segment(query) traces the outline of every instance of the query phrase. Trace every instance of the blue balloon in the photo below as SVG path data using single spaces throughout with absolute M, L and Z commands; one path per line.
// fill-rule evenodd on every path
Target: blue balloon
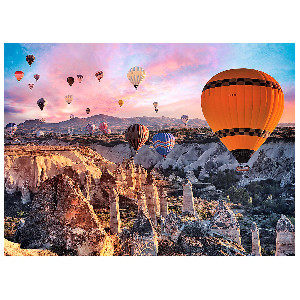
M 173 148 L 175 144 L 175 138 L 172 134 L 168 133 L 157 133 L 152 139 L 152 140 L 154 147 L 159 154 L 164 156 L 165 157 Z

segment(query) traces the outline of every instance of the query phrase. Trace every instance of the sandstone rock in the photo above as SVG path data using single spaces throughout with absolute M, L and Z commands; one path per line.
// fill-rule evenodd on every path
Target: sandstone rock
M 276 228 L 276 251 L 275 256 L 280 256 L 295 255 L 295 228 L 293 224 L 291 222 L 285 215 L 281 215 L 281 218 L 278 220 Z
M 158 251 L 158 246 L 157 235 L 148 217 L 141 211 L 140 211 L 134 224 L 131 230 L 125 230 L 122 236 L 123 240 L 123 248 L 127 250 L 127 254 L 134 256 L 156 256 Z
M 163 190 L 161 188 L 160 197 L 160 214 L 162 218 L 166 218 L 166 217 L 168 214 L 168 202 L 167 193 Z
M 227 237 L 239 244 L 241 244 L 240 229 L 239 223 L 238 222 L 232 210 L 226 205 L 222 199 L 220 199 L 215 213 L 210 222 L 210 227 L 212 231 L 218 233 Z
M 165 219 L 162 219 L 161 226 L 161 233 L 164 238 L 167 238 L 175 242 L 176 242 L 178 238 L 183 227 L 183 224 L 181 220 L 175 213 L 172 212 L 168 214 Z
M 182 210 L 183 214 L 195 215 L 194 200 L 193 196 L 192 185 L 190 181 L 188 180 L 186 180 L 183 184 L 183 206 Z
M 259 230 L 255 222 L 253 222 L 251 227 L 252 237 L 252 255 L 255 256 L 261 256 L 261 248 L 259 234 Z
M 247 255 L 243 247 L 235 243 L 219 237 L 214 237 L 206 226 L 203 225 L 201 221 L 190 221 L 185 223 L 181 231 L 177 242 L 177 246 L 182 254 L 190 256 L 243 256 Z
M 21 247 L 26 248 L 33 248 L 52 249 L 63 255 L 113 255 L 113 246 L 110 238 L 101 226 L 93 210 L 93 208 L 89 203 L 73 180 L 64 174 L 60 174 L 44 182 L 40 190 L 35 196 L 32 202 L 32 209 L 23 226 L 17 230 L 15 237 L 17 242 L 21 243 Z
M 38 249 L 24 249 L 20 248 L 20 244 L 9 241 L 5 239 L 4 240 L 4 256 L 57 256 L 57 254 L 48 250 Z
M 109 189 L 108 191 L 109 195 L 110 205 L 110 230 L 113 234 L 117 234 L 120 233 L 121 229 L 120 230 L 121 224 L 119 209 L 119 197 L 117 191 L 114 189 Z
M 149 173 L 147 177 L 146 184 L 143 186 L 146 197 L 146 201 L 148 210 L 151 220 L 152 224 L 157 227 L 157 220 L 156 216 L 157 212 L 159 214 L 160 209 L 160 205 L 159 202 L 160 202 L 156 185 L 152 175 Z

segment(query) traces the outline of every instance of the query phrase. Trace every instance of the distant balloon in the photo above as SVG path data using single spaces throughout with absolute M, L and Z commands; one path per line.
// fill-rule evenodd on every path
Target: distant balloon
M 83 75 L 77 75 L 78 82 L 81 83 L 83 79 Z
M 142 68 L 137 66 L 130 69 L 127 74 L 127 77 L 129 80 L 134 86 L 137 90 L 138 85 L 143 81 L 146 76 L 145 70 Z
M 41 110 L 42 112 L 44 108 L 48 103 L 48 101 L 46 99 L 42 98 L 40 98 L 37 102 L 37 104 Z
M 99 129 L 104 133 L 106 132 L 104 131 L 108 128 L 108 124 L 104 122 L 102 122 L 101 124 L 100 122 Z
M 34 84 L 29 83 L 28 86 L 31 90 L 33 89 L 34 85 Z
M 91 123 L 89 123 L 86 127 L 86 128 L 89 133 L 89 134 L 93 134 L 96 129 L 96 125 Z
M 89 114 L 90 112 L 90 108 L 86 108 L 86 113 Z
M 154 135 L 152 139 L 153 145 L 157 152 L 165 157 L 173 148 L 175 144 L 175 138 L 172 134 L 168 133 L 159 133 L 155 135 Z
M 119 100 L 118 103 L 121 108 L 124 103 L 124 101 L 123 100 Z
M 14 123 L 8 123 L 5 128 L 7 133 L 11 135 L 13 135 L 17 129 L 17 125 Z
M 40 137 L 44 136 L 44 132 L 40 130 L 36 133 L 37 138 L 38 137 Z
M 26 58 L 27 63 L 28 61 L 29 66 L 32 66 L 30 65 L 34 62 L 35 58 L 34 55 L 27 55 Z
M 70 114 L 70 119 L 74 119 L 75 117 L 75 115 L 74 114 Z
M 134 124 L 130 126 L 129 127 L 125 133 L 125 138 L 133 148 L 136 151 L 138 151 L 145 143 L 148 140 L 149 136 L 149 131 L 147 127 L 143 125 L 139 124 Z
M 66 97 L 65 95 L 65 100 L 69 105 L 73 100 L 73 96 L 72 95 L 68 95 Z
M 186 126 L 189 120 L 189 119 L 188 115 L 182 115 L 181 118 L 182 123 Z
M 40 75 L 39 74 L 35 74 L 34 76 L 34 80 L 35 78 L 37 82 L 40 77 Z
M 16 79 L 19 81 L 24 77 L 24 73 L 21 71 L 16 71 L 15 74 Z
M 45 118 L 43 118 L 41 119 L 40 120 L 41 123 L 45 123 Z
M 74 82 L 74 78 L 73 77 L 69 77 L 68 76 L 67 81 L 70 86 L 72 86 Z
M 99 82 L 100 82 L 100 81 L 103 77 L 103 71 L 99 71 L 95 73 L 95 75 Z
M 153 102 L 153 105 L 157 114 L 158 111 L 157 106 L 158 106 L 158 102 Z

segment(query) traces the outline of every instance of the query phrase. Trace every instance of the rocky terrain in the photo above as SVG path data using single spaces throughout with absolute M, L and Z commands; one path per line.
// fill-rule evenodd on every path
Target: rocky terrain
M 259 205 L 250 205 L 248 196 L 246 205 L 235 191 L 216 186 L 213 181 L 209 182 L 204 174 L 188 167 L 196 163 L 198 169 L 205 155 L 207 161 L 211 161 L 210 167 L 203 165 L 209 177 L 220 176 L 219 172 L 227 174 L 218 163 L 217 155 L 225 155 L 220 145 L 200 144 L 197 149 L 192 142 L 186 154 L 181 148 L 186 148 L 185 144 L 178 145 L 166 160 L 173 160 L 171 173 L 169 164 L 164 169 L 164 161 L 160 158 L 152 168 L 139 161 L 143 156 L 141 151 L 134 159 L 124 155 L 127 146 L 121 144 L 113 147 L 124 147 L 117 155 L 115 150 L 115 159 L 106 159 L 99 149 L 107 146 L 91 145 L 97 151 L 85 146 L 78 145 L 35 146 L 29 143 L 28 145 L 6 145 L 4 155 L 5 203 L 5 255 L 202 255 L 294 255 L 294 229 L 292 211 L 287 211 L 288 218 L 279 210 L 274 214 L 274 199 L 270 199 L 265 204 L 264 210 L 272 209 L 270 213 L 262 213 L 258 210 L 264 208 Z M 293 144 L 283 142 L 275 149 L 267 143 L 265 149 L 251 165 L 254 171 L 266 163 L 270 166 L 269 173 L 264 172 L 258 182 L 267 179 L 270 172 L 277 172 L 280 192 L 293 183 Z M 290 162 L 291 169 L 282 174 L 269 162 L 280 154 L 282 167 Z M 238 184 L 233 186 L 239 191 L 249 185 L 250 175 L 238 179 Z M 141 150 L 152 152 L 148 147 L 144 146 Z M 201 159 L 201 155 L 196 159 L 197 153 L 205 154 Z M 176 174 L 176 167 L 179 171 L 181 166 L 181 173 Z M 68 144 L 62 138 L 61 143 Z M 229 192 L 231 198 L 225 198 Z M 290 199 L 293 192 L 290 188 Z

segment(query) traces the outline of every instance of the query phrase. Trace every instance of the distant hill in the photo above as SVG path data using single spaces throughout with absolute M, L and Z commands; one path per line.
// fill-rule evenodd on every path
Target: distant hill
M 94 123 L 98 127 L 101 122 L 106 122 L 111 130 L 116 133 L 122 133 L 129 125 L 137 123 L 147 126 L 151 130 L 157 130 L 166 129 L 174 127 L 183 127 L 183 124 L 180 119 L 165 117 L 166 116 L 158 117 L 149 117 L 145 116 L 141 117 L 123 118 L 115 117 L 102 114 L 95 115 L 85 118 L 78 118 L 78 117 L 57 123 L 42 123 L 39 119 L 31 120 L 26 120 L 25 122 L 18 125 L 18 130 L 27 133 L 33 133 L 38 130 L 42 130 L 46 132 L 67 133 L 71 130 L 73 134 L 87 133 L 85 128 L 88 123 Z M 208 127 L 207 121 L 196 118 L 194 119 L 190 119 L 188 123 L 188 127 Z M 277 127 L 294 127 L 295 123 L 280 123 Z
M 25 122 L 18 125 L 18 130 L 26 132 L 34 132 L 37 130 L 49 131 L 54 132 L 67 133 L 71 129 L 73 133 L 82 133 L 86 131 L 85 127 L 89 123 L 94 123 L 98 127 L 101 122 L 107 122 L 109 127 L 113 132 L 122 132 L 129 126 L 136 123 L 141 124 L 147 126 L 151 130 L 156 130 L 174 127 L 184 126 L 180 119 L 165 117 L 150 117 L 144 116 L 142 117 L 124 118 L 115 117 L 102 114 L 94 115 L 86 118 L 78 118 L 78 117 L 57 123 L 41 123 L 39 119 L 31 120 L 26 120 Z M 196 118 L 194 119 L 190 119 L 188 123 L 188 127 L 207 127 L 208 125 L 206 121 L 201 119 Z

